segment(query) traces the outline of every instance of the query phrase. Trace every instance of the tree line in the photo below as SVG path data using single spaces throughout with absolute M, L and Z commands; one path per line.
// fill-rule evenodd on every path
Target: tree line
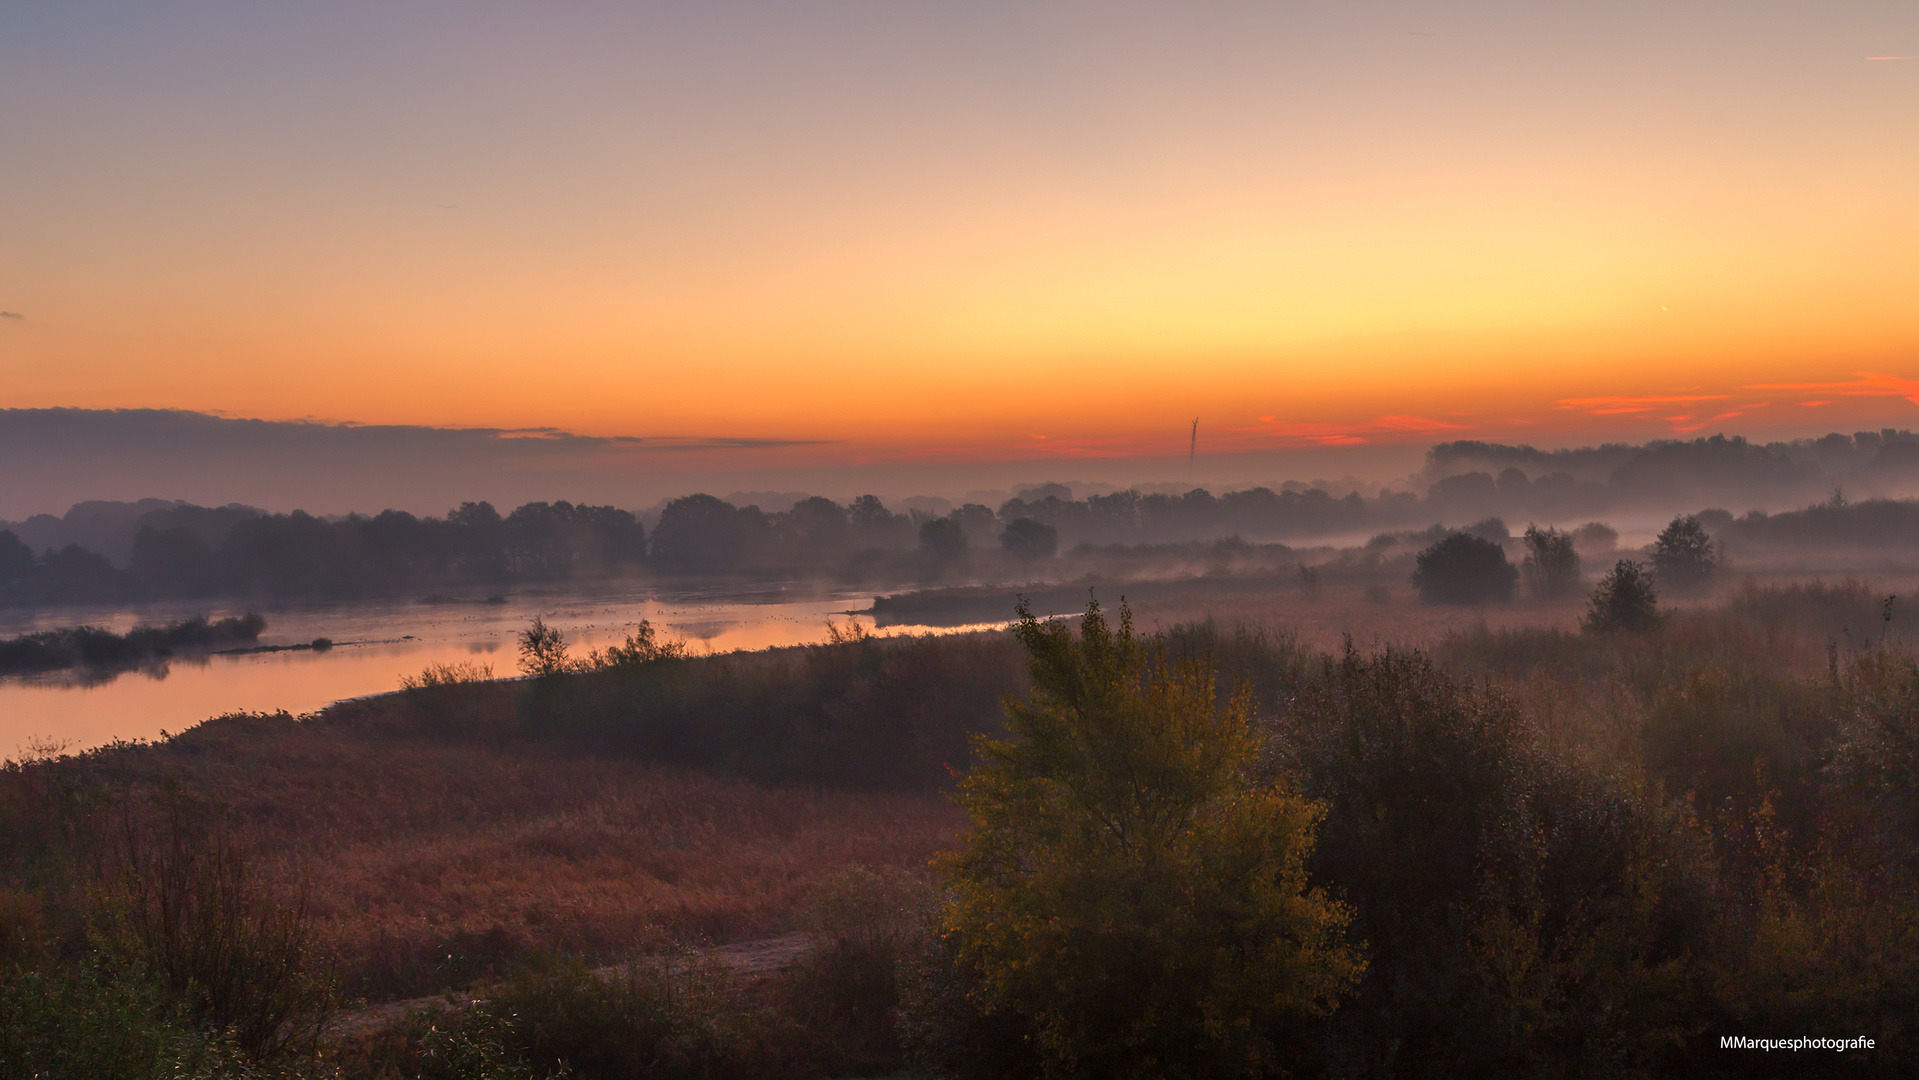
M 1324 489 L 1274 491 L 1263 486 L 1217 495 L 1202 487 L 1177 495 L 1129 490 L 1075 499 L 1064 485 L 1049 485 L 992 507 L 972 502 L 940 515 L 917 509 L 896 514 L 871 493 L 843 504 L 821 497 L 804 498 L 780 512 L 697 493 L 667 502 L 650 531 L 637 514 L 616 507 L 533 501 L 503 516 L 488 502 L 465 502 L 441 518 L 396 511 L 332 518 L 172 505 L 137 517 L 126 566 L 76 542 L 35 552 L 12 531 L 0 529 L 0 606 L 235 597 L 264 600 L 335 599 L 633 575 L 915 581 L 1030 571 L 1034 563 L 1079 545 L 1154 545 L 1178 538 L 1314 535 L 1351 531 L 1422 512 L 1445 513 L 1445 506 L 1407 494 L 1335 498 Z M 1919 522 L 1919 502 L 1873 499 L 1851 502 L 1836 488 L 1825 503 L 1786 513 L 1702 511 L 1692 516 L 1707 542 L 1753 549 L 1794 545 L 1901 547 Z M 1576 557 L 1568 546 L 1548 573 L 1543 552 L 1533 552 L 1532 591 L 1547 596 L 1562 581 L 1578 580 Z M 1426 535 L 1459 546 L 1442 526 L 1418 534 L 1380 532 L 1367 546 L 1368 553 Z M 1458 531 L 1499 545 L 1510 537 L 1497 518 Z M 1579 542 L 1609 547 L 1616 534 L 1596 523 L 1581 529 Z M 1470 585 L 1470 603 L 1500 596 Z M 1446 603 L 1443 574 L 1431 597 Z

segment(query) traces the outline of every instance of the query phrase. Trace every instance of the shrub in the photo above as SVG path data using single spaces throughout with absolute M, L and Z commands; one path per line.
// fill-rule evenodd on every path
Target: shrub
M 1276 766 L 1301 778 L 1305 793 L 1329 805 L 1312 861 L 1314 874 L 1355 906 L 1355 930 L 1371 944 L 1369 967 L 1354 999 L 1324 1023 L 1318 1066 L 1324 1074 L 1398 1076 L 1637 1074 L 1676 1029 L 1674 950 L 1698 943 L 1681 919 L 1671 879 L 1704 861 L 1684 858 L 1642 806 L 1575 770 L 1555 766 L 1538 752 L 1534 728 L 1505 696 L 1452 679 L 1420 654 L 1390 650 L 1364 657 L 1349 647 L 1343 658 L 1325 661 L 1319 678 L 1292 697 L 1275 733 Z M 1595 1032 L 1591 1015 L 1620 1016 L 1619 1026 Z
M 1582 618 L 1582 627 L 1592 633 L 1644 633 L 1662 625 L 1666 617 L 1658 610 L 1656 589 L 1652 576 L 1641 563 L 1621 559 L 1601 580 L 1590 596 L 1588 613 Z
M 1552 599 L 1571 594 L 1577 588 L 1580 578 L 1580 560 L 1571 535 L 1553 528 L 1543 529 L 1529 525 L 1523 537 L 1527 553 L 1521 566 L 1530 591 L 1538 599 Z
M 548 679 L 575 670 L 576 666 L 567 656 L 567 647 L 563 633 L 558 629 L 545 624 L 542 618 L 536 617 L 530 626 L 519 635 L 520 666 L 523 673 L 531 678 Z
M 648 620 L 642 620 L 636 630 L 626 636 L 622 644 L 608 647 L 605 651 L 593 650 L 584 666 L 589 669 L 614 669 L 633 668 L 682 658 L 688 653 L 685 640 L 661 640 Z
M 145 972 L 187 1006 L 196 1020 L 216 1030 L 230 1032 L 237 1046 L 256 1058 L 265 1059 L 313 1049 L 333 1002 L 332 989 L 314 965 L 305 898 L 278 895 L 253 874 L 231 840 L 206 809 L 173 794 L 161 803 L 158 821 L 148 825 L 128 820 L 120 837 L 119 870 L 102 889 L 95 933 L 108 957 L 126 969 Z
M 947 931 L 931 933 L 913 943 L 901 956 L 898 968 L 899 1007 L 897 1033 L 908 1060 L 939 1075 L 972 1080 L 1013 1080 L 1044 1075 L 1045 1066 L 1037 1056 L 1030 1020 L 1008 1009 L 986 1011 L 978 965 L 961 961 L 959 934 Z
M 1076 639 L 1062 624 L 1038 622 L 1022 604 L 1016 635 L 1029 652 L 1034 701 L 1006 704 L 1013 741 L 978 740 L 979 763 L 963 782 L 959 797 L 973 824 L 946 862 L 955 889 L 945 920 L 958 939 L 958 959 L 978 974 L 976 993 L 987 1011 L 1011 1013 L 1030 1025 L 1050 1075 L 1116 1077 L 1211 1076 L 1252 1071 L 1281 1053 L 1270 1039 L 1277 1024 L 1329 1009 L 1364 966 L 1357 955 L 1337 942 L 1350 915 L 1308 885 L 1304 865 L 1320 810 L 1276 781 L 1252 775 L 1258 748 L 1247 695 L 1220 702 L 1212 668 L 1196 660 L 1173 661 L 1160 644 L 1137 641 L 1124 606 L 1115 632 L 1092 602 Z
M 1467 605 L 1511 601 L 1518 574 L 1499 544 L 1467 533 L 1452 533 L 1418 554 L 1412 581 L 1425 603 Z
M 577 960 L 557 961 L 525 970 L 489 995 L 485 1010 L 497 1022 L 509 1022 L 513 1039 L 525 1060 L 546 1068 L 564 1067 L 581 1080 L 611 1080 L 628 1077 L 717 1077 L 754 1075 L 761 1051 L 755 1017 L 744 1005 L 738 979 L 720 965 L 688 952 L 634 963 L 609 978 L 595 974 Z
M 696 1080 L 730 1080 L 764 1076 L 817 1074 L 817 1069 L 782 1067 L 773 1031 L 790 1043 L 794 1034 L 749 999 L 747 986 L 729 970 L 688 950 L 640 959 L 613 971 L 592 971 L 577 957 L 531 957 L 504 982 L 475 985 L 472 992 L 405 1016 L 387 1035 L 352 1046 L 343 1063 L 347 1076 L 428 1080 Z
M 402 676 L 400 684 L 404 691 L 429 691 L 491 680 L 495 676 L 490 665 L 471 662 L 451 662 L 429 665 L 417 676 Z
M 0 969 L 0 1064 L 8 1077 L 62 1080 L 266 1080 L 286 1073 L 247 1062 L 226 1037 L 198 1028 L 183 1009 L 160 990 L 136 979 L 106 977 L 93 959 L 70 969 L 42 971 Z

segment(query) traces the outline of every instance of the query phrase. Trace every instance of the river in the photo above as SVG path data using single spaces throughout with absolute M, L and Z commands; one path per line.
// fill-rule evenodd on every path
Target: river
M 396 690 L 402 678 L 435 664 L 461 662 L 488 665 L 499 678 L 518 674 L 517 636 L 537 616 L 563 631 L 574 655 L 621 641 L 643 619 L 665 637 L 684 639 L 695 654 L 824 642 L 829 621 L 874 627 L 870 616 L 850 614 L 870 607 L 874 593 L 793 586 L 748 592 L 631 590 L 521 593 L 493 603 L 477 597 L 344 603 L 262 610 L 268 621 L 260 645 L 293 645 L 324 637 L 335 642 L 330 650 L 175 657 L 148 668 L 89 676 L 69 671 L 48 676 L 0 678 L 0 760 L 55 746 L 74 752 L 120 739 L 151 739 L 233 711 L 311 712 L 336 701 Z M 138 623 L 159 624 L 197 614 L 219 617 L 244 613 L 245 608 L 204 603 L 0 612 L 0 637 L 85 623 L 123 632 Z M 890 626 L 885 634 L 928 632 L 930 627 Z M 938 633 L 973 627 L 940 627 Z

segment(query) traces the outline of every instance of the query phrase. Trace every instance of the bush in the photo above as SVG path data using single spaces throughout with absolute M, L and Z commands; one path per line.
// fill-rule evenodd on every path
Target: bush
M 1313 871 L 1356 908 L 1355 930 L 1371 944 L 1370 965 L 1354 999 L 1326 1022 L 1315 1043 L 1324 1074 L 1392 1076 L 1637 1075 L 1684 1026 L 1685 971 L 1672 968 L 1685 949 L 1699 945 L 1700 920 L 1684 921 L 1684 889 L 1671 880 L 1708 861 L 1682 847 L 1644 806 L 1573 769 L 1556 766 L 1537 750 L 1535 731 L 1509 698 L 1454 680 L 1420 654 L 1390 650 L 1365 657 L 1349 649 L 1290 701 L 1273 739 L 1281 768 L 1301 778 L 1306 793 L 1329 805 L 1312 861 Z M 1596 1031 L 1592 1015 L 1618 1018 Z
M 345 1074 L 353 1077 L 443 1080 L 752 1080 L 767 1076 L 818 1076 L 823 1071 L 804 1056 L 805 1037 L 787 1019 L 753 999 L 752 988 L 725 966 L 686 949 L 638 960 L 612 971 L 594 971 L 576 957 L 531 957 L 504 982 L 475 985 L 471 992 L 409 1015 L 384 1036 L 363 1041 L 346 1055 Z
M 538 679 L 550 679 L 576 669 L 577 665 L 567 657 L 567 646 L 563 633 L 557 628 L 545 624 L 542 618 L 536 617 L 527 629 L 519 635 L 520 668 L 527 677 Z
M 230 839 L 206 810 L 174 794 L 161 802 L 158 821 L 147 826 L 129 821 L 121 836 L 118 871 L 103 888 L 94 932 L 111 960 L 126 970 L 145 972 L 188 1008 L 195 1020 L 215 1030 L 229 1032 L 238 1047 L 259 1060 L 312 1051 L 334 1001 L 331 987 L 314 964 L 305 898 L 280 896 L 255 877 Z
M 1511 565 L 1500 544 L 1466 533 L 1452 533 L 1418 554 L 1412 581 L 1425 603 L 1466 605 L 1511 601 L 1519 571 Z
M 1664 623 L 1666 617 L 1657 608 L 1657 593 L 1652 576 L 1641 563 L 1621 559 L 1601 580 L 1590 596 L 1588 613 L 1582 618 L 1582 627 L 1592 633 L 1643 633 L 1655 629 Z
M 1278 1025 L 1329 1009 L 1364 967 L 1357 954 L 1338 943 L 1349 913 L 1306 884 L 1305 862 L 1320 809 L 1275 780 L 1251 773 L 1259 750 L 1246 694 L 1221 702 L 1210 665 L 1168 658 L 1163 643 L 1138 641 L 1124 606 L 1116 632 L 1091 603 L 1077 639 L 1060 623 L 1040 623 L 1023 606 L 1016 634 L 1029 652 L 1034 701 L 1007 704 L 1013 741 L 978 740 L 980 762 L 962 783 L 960 798 L 973 823 L 947 861 L 955 892 L 945 914 L 962 963 L 978 974 L 975 993 L 988 1013 L 1009 1012 L 1030 1026 L 1049 1075 L 1113 1077 L 1215 1076 L 1256 1070 L 1286 1052 L 1272 1037 Z
M 91 960 L 76 967 L 58 971 L 0 970 L 0 1066 L 7 1077 L 65 1080 L 260 1080 L 284 1074 L 247 1063 L 230 1041 L 195 1025 L 185 1010 L 157 988 L 133 978 L 107 978 Z

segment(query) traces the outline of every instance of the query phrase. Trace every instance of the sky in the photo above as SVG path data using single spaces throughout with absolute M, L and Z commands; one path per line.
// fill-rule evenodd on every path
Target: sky
M 1729 432 L 1765 439 L 1919 423 L 1919 6 L 1909 2 L 1095 3 L 757 0 L 653 3 L 0 3 L 0 408 L 178 409 L 246 419 L 517 430 L 662 440 L 681 449 L 646 466 L 669 477 L 918 464 L 943 470 L 1184 462 L 1197 417 L 1202 452 L 1235 456 L 1418 447 L 1454 437 L 1561 445 Z

